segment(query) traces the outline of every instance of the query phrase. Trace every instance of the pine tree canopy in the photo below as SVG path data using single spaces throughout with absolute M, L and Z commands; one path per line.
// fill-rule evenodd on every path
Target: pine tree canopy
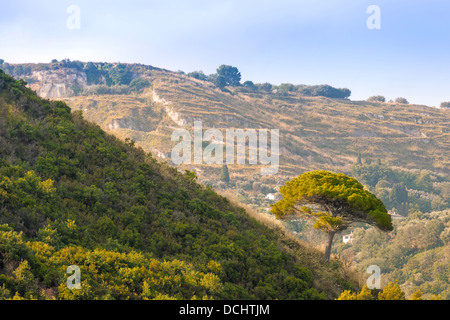
M 371 193 L 364 189 L 363 185 L 353 178 L 341 173 L 338 174 L 322 170 L 307 172 L 287 182 L 280 190 L 283 198 L 272 206 L 272 211 L 278 219 L 294 214 L 299 214 L 305 217 L 317 219 L 315 227 L 325 232 L 334 231 L 340 231 L 346 228 L 353 222 L 364 222 L 375 226 L 384 231 L 389 231 L 393 229 L 390 215 L 387 212 L 386 208 L 381 200 Z

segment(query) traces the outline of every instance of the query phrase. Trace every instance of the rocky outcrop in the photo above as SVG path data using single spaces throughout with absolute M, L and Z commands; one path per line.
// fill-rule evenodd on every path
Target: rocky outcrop
M 29 83 L 29 87 L 37 92 L 40 97 L 48 99 L 59 99 L 73 96 L 76 90 L 82 90 L 88 87 L 87 83 L 86 74 L 75 69 L 63 68 L 65 69 L 53 70 L 44 70 L 34 71 L 24 79 Z
M 180 113 L 176 111 L 175 110 L 171 105 L 172 103 L 169 101 L 167 101 L 163 98 L 159 97 L 159 96 L 154 89 L 151 95 L 152 99 L 154 102 L 162 104 L 167 114 L 171 119 L 174 122 L 179 126 L 182 127 L 186 125 L 187 123 L 186 119 L 182 118 Z

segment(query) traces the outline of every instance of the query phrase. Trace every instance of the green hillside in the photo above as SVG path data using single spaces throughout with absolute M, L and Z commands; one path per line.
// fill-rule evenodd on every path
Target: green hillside
M 239 299 L 323 299 L 336 297 L 342 290 L 355 288 L 354 275 L 346 271 L 335 261 L 327 265 L 321 263 L 322 254 L 283 234 L 282 230 L 270 229 L 249 216 L 244 210 L 218 194 L 211 188 L 198 184 L 195 173 L 188 171 L 182 173 L 166 164 L 158 161 L 150 154 L 135 146 L 133 141 L 122 142 L 96 125 L 84 120 L 80 112 L 72 112 L 66 103 L 41 99 L 21 81 L 17 81 L 0 70 L 0 298 L 117 299 Z M 66 268 L 75 264 L 81 268 L 81 290 L 69 290 L 66 286 Z

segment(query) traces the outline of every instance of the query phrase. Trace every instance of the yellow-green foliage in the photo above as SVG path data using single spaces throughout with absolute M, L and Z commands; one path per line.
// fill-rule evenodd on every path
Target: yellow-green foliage
M 377 290 L 371 290 L 364 286 L 359 293 L 348 290 L 343 291 L 340 295 L 336 300 L 407 300 L 404 293 L 401 289 L 397 281 L 393 282 L 389 282 L 381 291 Z M 418 288 L 411 297 L 411 300 L 422 300 L 422 293 Z M 430 300 L 441 300 L 441 297 L 435 295 L 430 298 Z
M 391 220 L 383 203 L 367 190 L 355 179 L 342 174 L 337 174 L 326 171 L 313 171 L 302 174 L 286 183 L 280 190 L 283 198 L 272 206 L 272 212 L 279 218 L 295 213 L 301 213 L 317 218 L 316 228 L 329 230 L 336 230 L 345 224 L 349 224 L 353 221 L 366 222 L 375 225 L 383 230 L 392 230 L 392 225 Z M 319 214 L 297 209 L 297 205 L 306 203 L 315 205 L 328 211 L 327 212 Z
M 335 300 L 374 300 L 374 297 L 371 292 L 365 284 L 359 293 L 358 293 L 347 290 L 343 291 L 339 297 Z
M 57 299 L 154 299 L 162 296 L 179 299 L 189 299 L 194 296 L 205 297 L 222 293 L 223 285 L 218 275 L 212 272 L 221 272 L 221 265 L 215 261 L 211 261 L 203 268 L 206 272 L 199 271 L 191 264 L 176 259 L 171 261 L 160 261 L 151 257 L 151 255 L 133 251 L 124 253 L 102 249 L 89 250 L 78 246 L 69 246 L 59 249 L 39 241 L 28 241 L 24 248 L 23 236 L 13 231 L 4 224 L 1 228 L 9 231 L 0 231 L 0 250 L 3 254 L 3 264 L 18 256 L 11 255 L 13 249 L 22 246 L 22 250 L 28 250 L 28 256 L 22 255 L 21 258 L 25 258 L 13 272 L 14 277 L 2 279 L 15 283 L 16 296 L 28 298 L 50 298 L 36 286 L 35 279 L 39 279 L 44 284 L 52 283 L 58 287 Z M 66 285 L 67 274 L 66 270 L 69 265 L 78 265 L 81 270 L 81 289 L 69 289 Z M 12 298 L 14 293 L 7 289 L 4 282 L 0 290 L 0 296 L 4 299 Z M 35 268 L 31 269 L 28 260 L 32 261 Z
M 15 205 L 29 205 L 36 202 L 36 197 L 47 197 L 56 190 L 53 186 L 54 182 L 50 179 L 43 181 L 36 174 L 34 171 L 29 171 L 25 172 L 18 166 L 11 168 L 11 171 L 22 172 L 19 177 L 11 179 L 6 176 L 0 177 L 0 190 L 1 202 L 4 206 L 8 204 Z
M 421 289 L 417 289 L 416 292 L 415 290 L 411 297 L 411 300 L 423 300 L 422 297 L 423 293 L 419 290 Z
M 400 288 L 398 281 L 395 281 L 395 283 L 391 282 L 389 282 L 385 288 L 378 295 L 378 300 L 405 300 L 405 294 Z

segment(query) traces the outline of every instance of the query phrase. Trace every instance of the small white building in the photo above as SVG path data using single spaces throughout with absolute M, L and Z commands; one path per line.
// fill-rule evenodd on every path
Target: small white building
M 353 233 L 351 233 L 349 234 L 343 235 L 343 242 L 346 243 L 350 243 L 348 242 L 352 243 L 353 239 Z
M 397 214 L 395 209 L 388 211 L 388 214 L 391 215 L 391 219 L 400 219 L 405 218 L 405 217 L 399 214 Z
M 276 196 L 274 194 L 270 193 L 266 195 L 265 198 L 271 200 L 275 200 L 276 198 Z

